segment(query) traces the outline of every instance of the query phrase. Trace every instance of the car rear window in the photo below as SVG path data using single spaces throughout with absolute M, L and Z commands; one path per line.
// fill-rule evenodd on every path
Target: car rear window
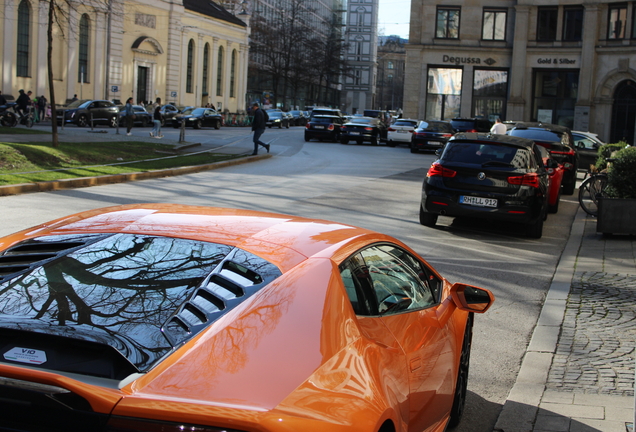
M 518 129 L 516 128 L 509 131 L 509 135 L 514 136 L 530 139 L 537 141 L 550 142 L 561 142 L 561 136 L 554 132 L 544 130 L 522 129 Z
M 418 122 L 402 120 L 397 120 L 394 124 L 394 126 L 408 126 L 415 127 L 417 123 Z
M 313 123 L 323 123 L 330 124 L 334 122 L 337 118 L 338 117 L 332 117 L 317 116 L 316 118 L 315 116 L 312 120 Z
M 429 122 L 423 121 L 419 124 L 418 128 L 430 132 L 453 132 L 452 127 L 448 123 L 438 122 Z
M 460 163 L 482 165 L 486 163 L 493 166 L 499 165 L 504 166 L 508 166 L 520 169 L 527 169 L 535 166 L 535 160 L 530 150 L 521 147 L 475 142 L 455 142 L 451 141 L 447 145 L 442 156 L 441 161 L 446 162 Z

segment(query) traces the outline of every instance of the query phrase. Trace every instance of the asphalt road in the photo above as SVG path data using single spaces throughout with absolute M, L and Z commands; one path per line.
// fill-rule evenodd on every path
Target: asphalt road
M 457 221 L 440 216 L 437 229 L 423 227 L 418 222 L 418 209 L 422 179 L 434 158 L 433 154 L 410 154 L 409 148 L 316 142 L 304 143 L 302 126 L 288 129 L 267 129 L 263 141 L 273 140 L 271 151 L 276 157 L 257 162 L 197 174 L 63 191 L 0 197 L 0 236 L 79 211 L 113 205 L 143 202 L 170 202 L 186 204 L 243 208 L 286 213 L 327 219 L 381 231 L 399 238 L 411 246 L 452 282 L 461 281 L 491 289 L 498 299 L 488 314 L 476 316 L 467 408 L 463 422 L 455 431 L 491 432 L 502 405 L 515 380 L 524 353 L 558 260 L 565 245 L 578 203 L 574 196 L 563 196 L 558 214 L 549 216 L 541 240 L 526 239 L 520 226 Z M 187 130 L 187 140 L 204 143 L 202 148 L 223 147 L 224 151 L 235 153 L 251 153 L 252 145 L 248 130 L 243 128 Z M 133 134 L 146 137 L 150 129 L 135 128 Z M 164 135 L 169 139 L 179 131 L 164 127 Z

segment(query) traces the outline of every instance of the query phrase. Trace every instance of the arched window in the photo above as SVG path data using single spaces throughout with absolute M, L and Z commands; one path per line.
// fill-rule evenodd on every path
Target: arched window
M 28 77 L 29 75 L 29 63 L 30 41 L 30 16 L 31 8 L 29 2 L 26 0 L 22 0 L 19 5 L 18 10 L 17 41 L 17 63 L 16 61 L 17 76 Z
M 232 51 L 231 61 L 230 90 L 230 97 L 235 97 L 235 80 L 236 60 L 237 54 L 236 49 Z
M 90 22 L 87 14 L 83 14 L 80 20 L 79 33 L 79 50 L 78 73 L 78 82 L 82 82 L 86 83 L 90 82 L 89 77 L 89 57 L 90 35 Z
M 193 66 L 194 56 L 194 42 L 191 38 L 188 45 L 187 58 L 187 62 L 186 85 L 186 93 L 192 93 Z
M 209 53 L 210 48 L 209 43 L 206 43 L 204 47 L 203 58 L 202 82 L 202 93 L 204 96 L 208 95 L 208 87 Z
M 216 95 L 221 97 L 223 93 L 222 89 L 223 77 L 223 65 L 224 51 L 223 46 L 219 47 L 218 55 L 217 70 L 217 84 Z

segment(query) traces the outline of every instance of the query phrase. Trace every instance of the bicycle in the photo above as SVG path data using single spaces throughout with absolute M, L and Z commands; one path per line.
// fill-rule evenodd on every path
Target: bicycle
M 606 190 L 608 183 L 607 169 L 599 172 L 587 171 L 583 181 L 579 187 L 579 195 L 578 197 L 581 208 L 588 214 L 592 216 L 598 216 L 598 198 L 602 196 L 606 196 Z M 608 157 L 607 162 L 610 163 L 614 160 Z

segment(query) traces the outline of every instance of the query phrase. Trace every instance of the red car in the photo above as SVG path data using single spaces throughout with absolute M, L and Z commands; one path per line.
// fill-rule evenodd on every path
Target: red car
M 564 167 L 555 160 L 547 149 L 541 146 L 537 146 L 541 154 L 545 166 L 549 176 L 548 197 L 548 213 L 557 213 L 561 196 L 562 182 L 565 171 Z

